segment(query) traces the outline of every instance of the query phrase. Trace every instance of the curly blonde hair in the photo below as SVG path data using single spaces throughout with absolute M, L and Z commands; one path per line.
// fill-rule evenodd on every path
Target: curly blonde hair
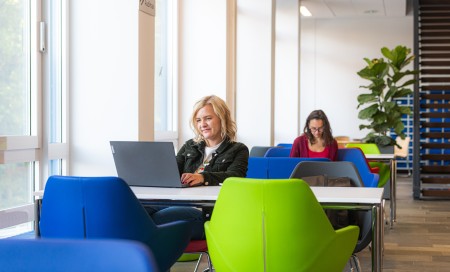
M 228 107 L 225 102 L 220 97 L 213 95 L 204 97 L 195 103 L 193 112 L 190 121 L 190 125 L 195 134 L 194 141 L 199 142 L 203 141 L 204 139 L 201 133 L 196 125 L 196 117 L 199 110 L 207 105 L 211 105 L 215 113 L 219 118 L 221 122 L 221 135 L 222 139 L 228 138 L 232 142 L 236 140 L 236 135 L 237 129 L 235 121 L 232 120 L 230 111 Z

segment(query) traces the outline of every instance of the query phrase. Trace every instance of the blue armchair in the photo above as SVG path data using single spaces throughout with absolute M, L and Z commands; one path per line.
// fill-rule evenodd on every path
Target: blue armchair
M 268 179 L 284 179 L 289 178 L 296 165 L 300 162 L 305 161 L 331 161 L 326 158 L 318 158 L 280 157 L 250 157 L 248 164 L 247 178 Z
M 145 245 L 134 241 L 116 240 L 78 240 L 72 239 L 68 240 L 50 239 L 0 239 L 0 271 L 38 271 L 55 272 L 63 271 L 67 272 L 90 271 L 116 271 L 155 272 L 159 271 L 151 252 Z
M 124 239 L 138 241 L 144 243 L 151 249 L 160 270 L 165 272 L 175 263 L 189 243 L 192 229 L 190 222 L 179 221 L 161 225 L 156 225 L 129 187 L 123 180 L 117 177 L 84 177 L 62 176 L 53 176 L 48 179 L 43 195 L 40 223 L 41 238 Z
M 370 166 L 368 164 L 364 154 L 359 148 L 342 148 L 338 149 L 337 158 L 338 161 L 345 161 L 352 162 L 356 167 L 363 182 L 365 187 L 378 187 L 379 175 L 371 172 Z
M 264 156 L 265 157 L 289 157 L 290 155 L 291 148 L 283 147 L 282 148 L 278 147 L 274 147 L 267 150 Z

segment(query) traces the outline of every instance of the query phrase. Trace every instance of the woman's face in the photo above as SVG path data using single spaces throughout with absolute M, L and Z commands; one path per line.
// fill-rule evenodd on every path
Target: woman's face
M 221 132 L 221 121 L 214 111 L 212 106 L 208 104 L 199 110 L 196 115 L 196 122 L 197 128 L 205 140 L 208 146 L 214 146 L 218 144 L 222 141 Z
M 324 130 L 324 127 L 323 120 L 317 119 L 312 119 L 309 124 L 309 128 L 312 134 L 315 138 L 321 138 Z

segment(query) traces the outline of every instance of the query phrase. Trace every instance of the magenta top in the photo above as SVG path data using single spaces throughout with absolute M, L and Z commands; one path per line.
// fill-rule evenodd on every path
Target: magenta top
M 309 150 L 308 145 L 308 140 L 307 136 L 304 134 L 295 139 L 292 146 L 290 154 L 290 157 L 313 157 L 317 158 L 318 157 L 327 158 L 333 161 L 337 161 L 337 152 L 338 148 L 337 141 L 335 140 L 329 145 L 325 147 L 325 150 L 321 152 L 314 152 Z

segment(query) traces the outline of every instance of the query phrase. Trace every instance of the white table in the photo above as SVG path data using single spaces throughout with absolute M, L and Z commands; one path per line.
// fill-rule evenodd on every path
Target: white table
M 393 226 L 393 224 L 396 220 L 396 185 L 397 163 L 395 154 L 365 154 L 366 158 L 370 161 L 372 161 L 385 162 L 389 164 L 390 170 L 390 220 L 389 224 L 391 229 Z
M 382 217 L 383 213 L 383 188 L 349 187 L 310 187 L 321 205 L 328 207 L 337 206 L 341 209 L 358 210 L 367 210 L 372 211 L 372 271 L 382 271 L 382 265 L 383 233 L 383 221 Z M 213 207 L 221 188 L 220 186 L 200 186 L 202 187 L 182 188 L 137 187 L 130 187 L 140 201 L 145 205 L 168 205 L 173 206 L 178 205 L 182 206 L 209 207 Z M 35 192 L 36 200 L 36 221 L 39 222 L 39 217 L 43 191 Z M 36 234 L 39 234 L 38 224 L 36 222 Z

